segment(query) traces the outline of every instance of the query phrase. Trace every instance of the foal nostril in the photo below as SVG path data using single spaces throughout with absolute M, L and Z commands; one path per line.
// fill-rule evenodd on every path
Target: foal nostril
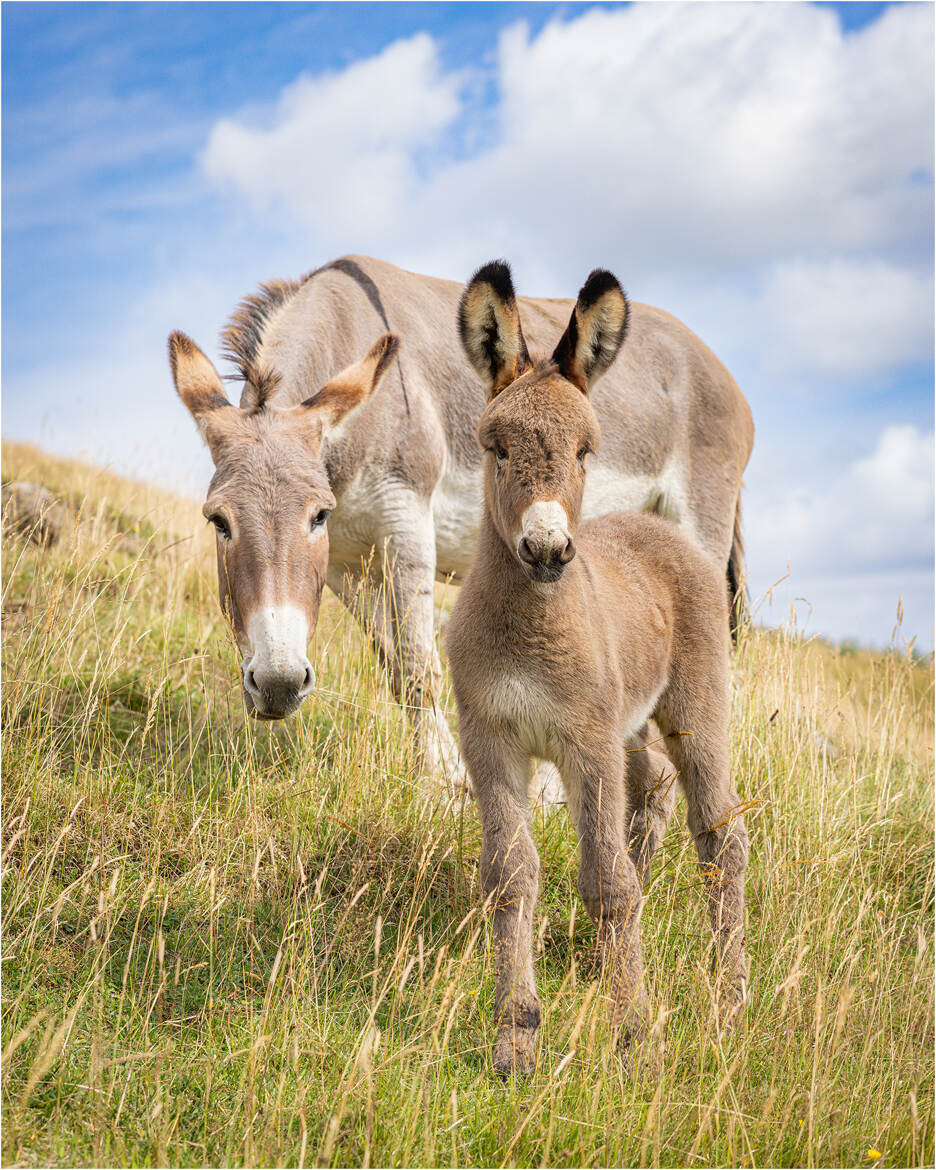
M 248 690 L 255 694 L 260 692 L 255 679 L 253 670 L 251 669 L 245 672 L 245 682 Z
M 518 549 L 518 554 L 522 560 L 529 564 L 534 564 L 537 558 L 526 537 L 521 539 Z
M 560 563 L 564 565 L 569 563 L 576 556 L 576 550 L 573 541 L 569 539 L 563 551 L 560 553 L 559 558 Z

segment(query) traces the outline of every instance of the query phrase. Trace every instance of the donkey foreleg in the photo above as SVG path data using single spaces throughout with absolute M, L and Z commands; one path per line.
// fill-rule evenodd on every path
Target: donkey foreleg
M 442 670 L 434 635 L 434 589 L 436 574 L 435 534 L 430 514 L 417 498 L 405 506 L 393 509 L 394 523 L 381 548 L 383 570 L 393 622 L 400 670 L 394 681 L 394 693 L 406 712 L 414 731 L 417 754 L 422 770 L 439 783 L 443 791 L 451 795 L 470 792 L 468 775 L 452 733 L 441 707 Z
M 424 772 L 438 781 L 445 792 L 455 794 L 468 790 L 467 774 L 452 733 L 438 703 L 441 686 L 441 666 L 432 635 L 432 579 L 420 581 L 413 562 L 409 561 L 394 574 L 387 572 L 383 580 L 376 576 L 329 567 L 328 584 L 359 621 L 372 640 L 381 662 L 387 670 L 392 693 L 403 708 L 413 729 L 418 762 Z

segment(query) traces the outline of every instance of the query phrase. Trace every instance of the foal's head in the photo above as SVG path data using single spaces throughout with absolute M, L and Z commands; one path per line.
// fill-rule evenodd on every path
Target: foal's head
M 582 288 L 566 330 L 549 360 L 531 360 L 525 343 L 509 268 L 503 261 L 483 266 L 468 283 L 459 308 L 459 330 L 468 357 L 489 388 L 490 400 L 480 420 L 478 435 L 484 451 L 486 497 L 492 520 L 500 536 L 533 581 L 556 582 L 575 555 L 574 537 L 581 515 L 586 455 L 598 447 L 601 429 L 587 396 L 595 381 L 610 367 L 624 339 L 628 320 L 628 301 L 616 278 L 606 270 L 594 270 Z
M 335 504 L 321 455 L 323 436 L 374 391 L 395 356 L 399 341 L 390 333 L 380 338 L 362 360 L 348 368 L 300 405 L 283 408 L 266 403 L 262 392 L 254 409 L 238 409 L 227 400 L 220 377 L 211 362 L 185 334 L 176 331 L 169 337 L 169 354 L 175 386 L 208 445 L 215 467 L 203 511 L 216 530 L 220 600 L 232 624 L 242 655 L 242 679 L 248 709 L 259 718 L 279 719 L 294 711 L 314 686 L 314 674 L 307 655 L 307 643 L 316 626 L 328 561 L 327 518 Z

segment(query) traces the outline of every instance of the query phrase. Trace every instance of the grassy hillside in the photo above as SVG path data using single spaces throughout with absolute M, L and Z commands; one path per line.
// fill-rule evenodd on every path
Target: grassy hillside
M 27 1165 L 931 1165 L 933 1161 L 933 668 L 901 654 L 846 653 L 776 633 L 751 632 L 738 650 L 732 755 L 752 841 L 747 932 L 752 994 L 743 1032 L 722 1043 L 713 1029 L 706 915 L 681 803 L 654 865 L 642 922 L 654 1021 L 650 1056 L 629 1070 L 607 1047 L 601 993 L 590 974 L 591 926 L 575 892 L 575 838 L 563 810 L 533 825 L 544 865 L 536 935 L 544 1016 L 536 1075 L 524 1084 L 500 1084 L 489 1074 L 493 972 L 488 929 L 479 914 L 477 814 L 450 818 L 420 803 L 409 740 L 370 649 L 333 598 L 327 599 L 313 657 L 322 687 L 298 718 L 274 728 L 246 723 L 237 684 L 236 656 L 217 604 L 212 539 L 196 506 L 21 446 L 4 447 L 3 477 L 41 481 L 81 511 L 64 538 L 48 550 L 6 533 L 3 546 L 3 1162 Z

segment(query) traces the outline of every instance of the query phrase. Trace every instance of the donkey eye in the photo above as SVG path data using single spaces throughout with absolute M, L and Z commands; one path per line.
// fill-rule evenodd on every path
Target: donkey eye
M 329 509 L 322 509 L 314 516 L 312 518 L 310 526 L 311 530 L 315 530 L 325 524 L 331 513 Z
M 224 540 L 231 540 L 231 533 L 230 528 L 226 520 L 220 514 L 214 514 L 209 518 L 209 522 L 213 525 L 217 532 Z

